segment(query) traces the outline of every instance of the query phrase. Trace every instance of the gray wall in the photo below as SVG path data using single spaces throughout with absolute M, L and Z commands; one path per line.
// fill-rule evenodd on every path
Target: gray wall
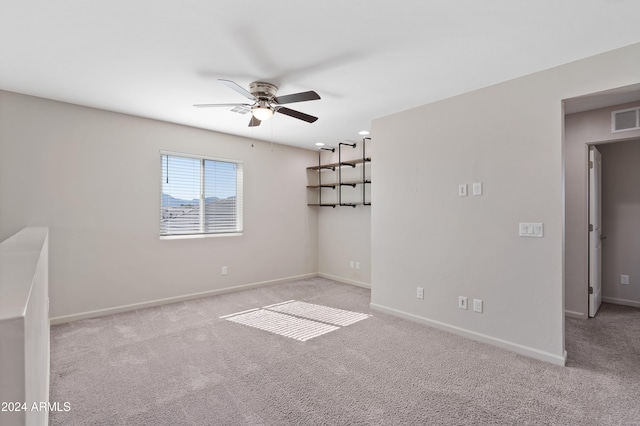
M 603 241 L 602 264 L 603 301 L 640 307 L 640 140 L 635 141 L 615 143 L 598 146 L 602 154 L 602 182 L 603 188 L 602 221 L 603 233 L 607 238 Z M 622 274 L 630 276 L 629 285 L 623 285 L 620 278 Z
M 371 279 L 371 206 L 346 207 L 319 208 L 318 227 L 318 259 L 319 271 L 322 276 L 364 287 L 370 287 Z M 354 188 L 348 187 L 343 187 L 343 202 L 360 202 L 362 186 Z M 372 158 L 372 163 L 365 165 L 367 177 L 371 177 L 371 173 L 375 170 L 375 141 L 367 141 L 366 146 L 366 156 Z M 362 141 L 356 141 L 356 148 L 344 147 L 342 161 L 362 157 Z M 343 168 L 343 181 L 354 181 L 362 178 L 360 165 L 355 170 L 348 167 Z M 335 200 L 337 190 L 323 189 L 324 200 Z M 328 152 L 323 154 L 323 162 L 338 162 L 337 149 L 335 155 Z M 370 196 L 371 187 L 367 184 L 366 191 L 367 201 L 371 201 Z M 350 267 L 350 261 L 359 262 L 360 269 Z M 332 172 L 326 172 L 326 179 L 336 179 Z M 372 185 L 375 185 L 375 179 L 372 179 Z
M 373 121 L 372 132 L 376 142 L 375 183 L 372 187 L 372 307 L 429 324 L 558 364 L 564 363 L 564 283 L 563 99 L 638 83 L 640 62 L 640 43 L 631 46 Z M 544 222 L 544 238 L 518 238 L 518 222 Z M 484 182 L 484 196 L 457 197 L 458 184 Z M 484 314 L 457 308 L 459 295 L 484 300 Z M 425 300 L 416 299 L 416 286 L 425 288 Z
M 634 102 L 573 114 L 565 115 L 565 210 L 566 218 L 565 231 L 566 247 L 565 270 L 565 305 L 566 313 L 573 317 L 588 318 L 588 148 L 590 144 L 631 139 L 640 137 L 640 130 L 611 133 L 611 111 L 637 106 L 639 102 Z
M 78 314 L 220 290 L 318 273 L 317 211 L 306 206 L 306 167 L 316 161 L 315 151 L 270 144 L 233 136 L 0 91 L 0 241 L 25 227 L 44 225 L 50 227 L 50 292 L 52 317 L 77 318 Z M 160 173 L 159 150 L 168 150 L 244 161 L 244 236 L 173 240 L 159 240 Z M 221 266 L 228 266 L 228 275 L 221 276 Z

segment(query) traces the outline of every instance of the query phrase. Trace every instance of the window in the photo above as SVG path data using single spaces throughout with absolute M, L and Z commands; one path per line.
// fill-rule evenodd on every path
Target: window
M 242 232 L 242 163 L 237 161 L 224 160 L 181 154 L 161 152 L 161 203 L 160 236 L 192 236 L 214 234 L 237 234 Z

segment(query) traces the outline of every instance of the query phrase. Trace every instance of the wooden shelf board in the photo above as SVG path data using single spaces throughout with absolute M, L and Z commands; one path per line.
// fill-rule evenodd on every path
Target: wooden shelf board
M 372 158 L 368 157 L 364 159 L 360 158 L 355 160 L 343 161 L 340 163 L 336 163 L 324 164 L 320 166 L 315 166 L 307 167 L 307 171 L 308 170 L 331 169 L 342 166 L 348 166 L 370 162 Z
M 363 184 L 371 184 L 371 180 L 367 180 L 363 182 L 361 181 L 356 181 L 342 182 L 342 185 L 346 185 L 350 186 Z M 332 183 L 330 184 L 322 184 L 322 187 L 335 188 L 335 187 L 341 185 L 338 183 Z M 308 185 L 307 188 L 318 188 L 321 186 L 319 185 Z
M 362 205 L 369 206 L 372 204 L 370 203 L 365 203 L 360 202 L 356 203 L 344 203 L 340 204 L 336 203 L 327 203 L 319 204 L 315 203 L 307 204 L 307 206 L 314 206 L 327 207 L 346 206 L 350 207 Z

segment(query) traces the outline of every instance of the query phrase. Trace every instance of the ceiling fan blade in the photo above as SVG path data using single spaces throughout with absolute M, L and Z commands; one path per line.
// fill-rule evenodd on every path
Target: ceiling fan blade
M 303 92 L 287 95 L 276 97 L 275 96 L 274 101 L 278 104 L 285 104 L 306 101 L 313 100 L 317 100 L 321 99 L 319 95 L 314 91 L 306 91 L 308 92 Z
M 245 89 L 234 82 L 229 80 L 222 79 L 218 79 L 219 83 L 220 82 L 229 88 L 233 90 L 247 98 L 251 100 L 256 100 L 255 96 L 253 95 Z
M 276 108 L 276 112 L 284 114 L 289 116 L 295 118 L 311 123 L 315 122 L 318 118 L 301 112 L 284 107 Z
M 252 105 L 251 104 L 231 103 L 226 103 L 224 104 L 194 104 L 193 106 L 198 108 L 219 107 L 235 107 L 244 106 L 249 107 Z
M 252 115 L 248 127 L 255 127 L 260 126 L 261 122 L 261 121 L 256 118 Z

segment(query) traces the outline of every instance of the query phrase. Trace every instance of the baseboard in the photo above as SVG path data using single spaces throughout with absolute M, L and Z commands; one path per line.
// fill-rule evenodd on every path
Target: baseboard
M 588 314 L 567 310 L 564 311 L 566 317 L 574 318 L 579 319 L 586 319 Z
M 348 284 L 352 285 L 369 289 L 371 289 L 371 284 L 353 280 L 328 274 L 324 273 L 318 273 L 317 276 Z
M 79 320 L 115 314 L 134 310 L 157 306 L 195 299 L 205 297 L 223 294 L 236 291 L 250 289 L 275 284 L 310 278 L 317 277 L 318 273 L 310 273 L 301 275 L 272 280 L 230 287 L 202 292 L 138 303 L 97 310 L 56 317 L 50 319 L 50 324 L 53 325 Z
M 512 342 L 475 332 L 455 326 L 426 318 L 387 307 L 373 303 L 369 306 L 375 310 L 430 326 L 468 338 L 495 346 L 523 355 L 557 365 L 564 366 L 566 362 L 567 354 L 565 350 L 562 355 L 557 355 L 525 346 Z
M 607 297 L 602 297 L 602 301 L 608 303 L 627 306 L 640 308 L 640 302 L 631 300 L 615 298 Z

